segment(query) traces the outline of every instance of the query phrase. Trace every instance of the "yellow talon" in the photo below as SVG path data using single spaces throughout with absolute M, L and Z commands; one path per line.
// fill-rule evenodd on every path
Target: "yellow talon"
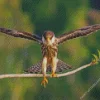
M 41 83 L 41 86 L 42 84 L 45 88 L 47 83 L 48 85 L 48 81 L 46 77 L 45 76 Z
M 53 71 L 51 75 L 53 77 L 57 77 L 57 73 L 56 75 Z

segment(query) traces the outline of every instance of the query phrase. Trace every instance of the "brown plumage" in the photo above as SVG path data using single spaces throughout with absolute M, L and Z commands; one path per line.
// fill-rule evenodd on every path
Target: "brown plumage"
M 26 70 L 24 71 L 30 73 L 41 74 L 42 72 L 41 66 L 42 68 L 41 64 L 42 66 L 42 61 L 39 62 L 35 65 L 34 65 Z M 60 73 L 68 69 L 71 69 L 72 67 L 72 66 L 67 64 L 60 60 L 58 60 L 56 71 L 56 73 L 59 73 L 60 71 Z M 47 70 L 46 71 L 47 73 L 52 72 L 50 64 L 48 67 L 47 65 Z
M 67 40 L 68 40 L 82 36 L 86 36 L 100 29 L 100 24 L 96 24 L 94 25 L 88 26 L 78 29 L 74 31 L 72 31 L 68 33 L 63 34 L 57 37 L 58 39 L 58 44 L 62 43 Z
M 70 66 L 57 58 L 58 50 L 58 45 L 64 42 L 65 41 L 75 38 L 83 36 L 86 36 L 100 29 L 100 24 L 96 24 L 96 25 L 87 26 L 83 28 L 79 29 L 76 30 L 68 33 L 63 34 L 57 37 L 56 38 L 54 32 L 50 31 L 45 31 L 43 35 L 42 36 L 42 37 L 37 36 L 39 35 L 35 35 L 25 32 L 18 31 L 16 30 L 12 30 L 4 28 L 0 28 L 0 32 L 2 32 L 9 35 L 16 37 L 27 38 L 25 39 L 33 40 L 39 43 L 41 46 L 42 53 L 43 57 L 42 61 L 41 61 L 27 70 L 27 72 L 32 73 L 41 73 L 42 71 L 44 79 L 43 80 L 41 84 L 43 84 L 45 86 L 48 81 L 46 78 L 46 72 L 52 72 L 52 77 L 54 77 L 57 75 L 54 73 L 58 72 L 62 72 L 64 70 L 71 68 L 71 66 Z
M 41 42 L 41 37 L 40 37 L 36 35 L 31 34 L 27 32 L 25 32 L 14 30 L 4 28 L 0 28 L 0 32 L 4 33 L 8 35 L 12 35 L 11 36 L 23 38 L 36 41 L 41 43 L 42 41 Z
M 41 45 L 41 49 L 43 57 L 45 56 L 50 57 L 51 57 L 55 56 L 58 51 L 57 45 L 55 44 L 51 45 L 53 46 L 48 46 L 42 43 Z

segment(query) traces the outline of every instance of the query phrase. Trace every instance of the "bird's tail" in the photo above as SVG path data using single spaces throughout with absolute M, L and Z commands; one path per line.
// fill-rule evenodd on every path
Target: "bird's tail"
M 73 67 L 69 65 L 58 59 L 56 71 L 56 73 L 66 71 L 64 70 L 70 69 Z M 32 73 L 36 73 L 41 74 L 42 73 L 42 69 L 41 64 L 42 66 L 42 61 L 40 61 L 40 62 L 35 65 L 34 65 L 26 70 L 25 71 L 25 72 Z M 52 67 L 51 66 L 47 66 L 47 71 L 45 72 L 51 72 L 52 70 L 51 69 Z

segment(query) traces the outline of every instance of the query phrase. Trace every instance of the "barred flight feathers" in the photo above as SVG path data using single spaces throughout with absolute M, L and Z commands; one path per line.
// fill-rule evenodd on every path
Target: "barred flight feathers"
M 4 33 L 8 35 L 10 35 L 16 37 L 26 38 L 27 39 L 36 41 L 40 43 L 42 42 L 42 40 L 39 36 L 31 34 L 27 32 L 23 32 L 15 30 L 8 29 L 4 28 L 0 28 L 0 32 Z
M 87 26 L 80 29 L 78 29 L 74 31 L 68 33 L 62 34 L 62 35 L 57 37 L 58 41 L 58 44 L 63 43 L 63 42 L 68 40 L 71 39 L 82 36 L 85 36 L 90 34 L 100 29 L 100 24 L 94 24 L 96 25 Z
M 40 62 L 35 65 L 34 65 L 26 70 L 25 71 L 25 72 L 32 73 L 36 73 L 41 74 L 42 73 L 42 69 L 41 64 L 42 66 L 42 61 L 40 61 Z M 58 60 L 56 71 L 56 73 L 66 71 L 64 70 L 70 69 L 73 67 L 69 65 L 60 60 Z M 51 68 L 53 68 L 51 66 L 47 66 L 47 71 L 45 72 L 51 72 Z

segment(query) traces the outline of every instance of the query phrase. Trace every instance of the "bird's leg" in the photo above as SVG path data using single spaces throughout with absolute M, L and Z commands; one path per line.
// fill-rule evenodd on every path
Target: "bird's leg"
M 42 84 L 45 88 L 47 83 L 48 85 L 48 81 L 46 77 L 44 75 L 43 81 L 42 79 L 41 86 Z
M 56 73 L 55 73 L 57 66 L 57 57 L 53 57 L 52 60 L 52 72 L 51 76 L 53 77 L 57 77 Z
M 41 86 L 42 84 L 45 88 L 47 86 L 45 85 L 49 82 L 48 81 L 46 77 L 46 73 L 47 63 L 47 59 L 48 58 L 44 57 L 42 63 L 42 69 L 43 77 L 44 77 L 41 83 Z
M 51 77 L 52 76 L 53 77 L 57 77 L 57 74 L 56 73 L 52 71 Z

